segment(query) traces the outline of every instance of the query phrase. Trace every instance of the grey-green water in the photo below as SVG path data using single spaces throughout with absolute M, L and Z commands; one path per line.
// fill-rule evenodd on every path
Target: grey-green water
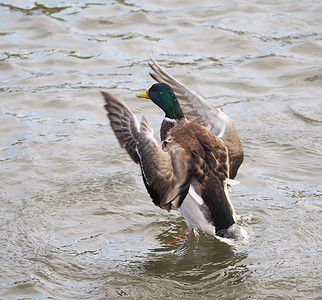
M 322 70 L 322 2 L 313 0 L 303 1 L 102 1 L 98 0 L 50 1 L 28 1 L 0 0 L 0 9 L 0 298 L 9 299 L 36 298 L 47 299 L 161 299 L 178 297 L 188 299 L 321 299 L 321 206 Z M 167 245 L 186 228 L 179 214 L 170 214 L 155 207 L 149 198 L 141 181 L 139 169 L 119 146 L 107 122 L 99 90 L 108 90 L 123 99 L 139 117 L 144 114 L 151 121 L 157 136 L 162 114 L 154 104 L 134 97 L 135 92 L 148 88 L 152 84 L 147 63 L 150 56 L 154 56 L 167 71 L 193 89 L 209 99 L 210 103 L 222 107 L 235 123 L 241 138 L 246 156 L 237 178 L 242 183 L 233 189 L 231 197 L 240 218 L 239 222 L 249 234 L 248 244 L 234 248 L 207 236 L 194 237 Z

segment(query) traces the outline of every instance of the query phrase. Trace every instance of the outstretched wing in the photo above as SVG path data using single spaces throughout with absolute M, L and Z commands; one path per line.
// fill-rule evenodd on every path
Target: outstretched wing
M 105 108 L 108 112 L 107 116 L 110 120 L 111 126 L 120 144 L 128 153 L 135 162 L 140 164 L 144 183 L 154 203 L 162 208 L 169 210 L 172 208 L 178 208 L 188 192 L 190 182 L 190 178 L 186 155 L 184 150 L 178 146 L 165 153 L 153 136 L 153 131 L 146 118 L 142 117 L 140 128 L 136 118 L 127 106 L 120 100 L 108 93 L 102 92 L 106 102 Z
M 151 59 L 152 62 L 150 66 L 154 72 L 149 74 L 158 82 L 164 82 L 170 85 L 174 91 L 179 101 L 181 107 L 188 120 L 206 127 L 210 128 L 210 133 L 223 139 L 229 151 L 230 167 L 230 172 L 229 176 L 232 180 L 236 176 L 238 169 L 243 160 L 243 150 L 236 130 L 229 118 L 222 110 L 213 107 L 204 99 L 190 90 L 180 82 L 167 73 L 164 69 L 163 70 L 154 59 Z
M 136 150 L 136 146 L 138 142 L 135 137 L 139 132 L 139 125 L 137 119 L 130 110 L 127 105 L 109 93 L 105 92 L 101 92 L 104 97 L 106 103 L 104 106 L 107 112 L 107 117 L 109 118 L 111 126 L 122 148 L 125 148 L 128 153 L 133 160 L 138 164 L 140 160 Z

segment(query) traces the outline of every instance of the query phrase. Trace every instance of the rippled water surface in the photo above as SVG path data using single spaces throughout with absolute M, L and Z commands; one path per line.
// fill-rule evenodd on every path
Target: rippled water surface
M 322 162 L 321 155 L 322 121 L 322 3 L 314 0 L 302 1 L 104 1 L 98 0 L 50 1 L 0 0 L 0 271 L 0 298 L 103 299 L 161 299 L 177 297 L 188 299 L 321 299 L 321 202 Z M 153 103 L 133 97 L 135 93 L 149 87 L 153 81 L 149 76 L 148 59 L 153 55 L 168 72 L 208 99 L 211 104 L 222 107 L 235 123 L 243 144 L 246 156 L 237 178 L 242 183 L 233 189 L 231 197 L 239 217 L 239 222 L 249 234 L 247 245 L 232 247 L 208 236 L 193 237 L 168 244 L 186 228 L 182 217 L 176 213 L 169 214 L 153 206 L 141 181 L 139 168 L 119 146 L 107 122 L 100 90 L 107 90 L 123 99 L 138 117 L 146 114 L 157 134 L 163 115 Z

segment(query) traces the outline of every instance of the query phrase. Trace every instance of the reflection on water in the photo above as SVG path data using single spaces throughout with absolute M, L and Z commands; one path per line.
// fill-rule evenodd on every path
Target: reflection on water
M 321 194 L 321 128 L 322 124 L 321 61 L 322 42 L 321 5 L 318 1 L 297 1 L 271 2 L 251 1 L 199 1 L 113 1 L 106 3 L 99 1 L 0 1 L 0 227 L 0 298 L 111 299 L 125 298 L 159 299 L 182 296 L 186 299 L 264 299 L 268 298 L 317 299 L 321 297 L 320 228 Z M 153 55 L 164 68 L 192 89 L 207 97 L 211 104 L 222 107 L 235 123 L 245 149 L 245 161 L 237 175 L 241 184 L 234 187 L 231 197 L 241 224 L 249 234 L 249 244 L 232 247 L 216 239 L 203 236 L 187 238 L 168 245 L 187 228 L 180 215 L 160 210 L 152 204 L 141 180 L 139 168 L 119 146 L 107 123 L 100 90 L 108 90 L 124 100 L 138 117 L 147 116 L 157 135 L 162 117 L 159 110 L 151 102 L 135 99 L 134 94 L 152 85 L 147 63 Z
M 192 282 L 200 282 L 203 280 L 208 280 L 222 275 L 222 270 L 226 270 L 230 268 L 228 278 L 233 277 L 236 281 L 235 272 L 242 276 L 240 266 L 237 270 L 237 265 L 245 258 L 245 254 L 240 254 L 232 249 L 232 247 L 213 238 L 202 236 L 198 238 L 191 238 L 183 242 L 172 245 L 166 245 L 153 249 L 147 260 L 143 264 L 146 273 L 168 279 L 179 280 L 186 283 Z M 164 239 L 159 236 L 157 237 L 161 240 Z M 245 272 L 248 270 L 245 267 Z

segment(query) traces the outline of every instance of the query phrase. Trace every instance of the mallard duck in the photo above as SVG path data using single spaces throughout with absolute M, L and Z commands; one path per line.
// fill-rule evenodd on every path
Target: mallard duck
M 140 125 L 126 104 L 107 92 L 102 92 L 106 102 L 105 107 L 112 128 L 120 144 L 128 153 L 133 160 L 140 165 L 144 184 L 154 204 L 169 211 L 173 209 L 180 210 L 190 230 L 204 232 L 217 237 L 230 238 L 237 240 L 241 238 L 243 234 L 236 224 L 236 215 L 229 197 L 229 186 L 236 183 L 234 179 L 243 160 L 243 150 L 236 130 L 226 114 L 220 109 L 214 108 L 208 104 L 206 100 L 191 91 L 161 68 L 154 59 L 150 65 L 154 73 L 149 73 L 158 83 L 153 84 L 146 92 L 138 93 L 137 97 L 150 99 L 166 113 L 160 128 L 161 146 L 153 136 L 153 131 L 147 119 L 143 116 Z

